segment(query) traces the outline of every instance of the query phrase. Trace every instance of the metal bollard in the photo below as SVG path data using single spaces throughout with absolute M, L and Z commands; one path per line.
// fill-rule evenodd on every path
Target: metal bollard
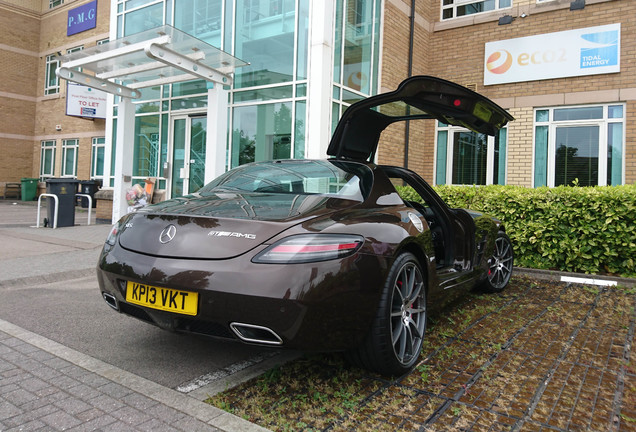
M 92 197 L 88 194 L 86 194 L 76 193 L 75 196 L 86 197 L 88 200 L 88 220 L 87 225 L 90 225 L 91 220 L 92 204 Z
M 59 200 L 57 196 L 58 195 L 53 194 L 43 193 L 38 198 L 37 217 L 36 224 L 36 228 L 39 228 L 40 215 L 41 207 L 41 198 L 46 196 L 47 197 L 53 197 L 54 199 L 55 204 L 54 215 L 54 220 L 53 229 L 57 229 L 58 215 Z M 90 212 L 89 214 L 89 219 L 90 217 Z

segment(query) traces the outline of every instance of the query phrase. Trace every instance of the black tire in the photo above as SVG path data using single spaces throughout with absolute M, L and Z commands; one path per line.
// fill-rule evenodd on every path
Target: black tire
M 513 271 L 514 257 L 514 253 L 511 241 L 505 233 L 500 231 L 495 242 L 495 248 L 492 255 L 488 261 L 488 273 L 483 285 L 485 291 L 490 292 L 501 292 L 508 284 Z
M 348 353 L 347 358 L 354 363 L 360 366 L 387 376 L 398 376 L 410 371 L 419 359 L 426 326 L 427 311 L 426 304 L 426 289 L 422 271 L 419 263 L 416 257 L 410 253 L 406 252 L 398 256 L 391 268 L 385 282 L 377 314 L 371 329 L 364 342 L 359 348 Z

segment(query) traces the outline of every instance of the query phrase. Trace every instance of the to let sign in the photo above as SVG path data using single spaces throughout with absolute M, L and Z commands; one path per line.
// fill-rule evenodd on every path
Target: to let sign
M 74 83 L 67 82 L 67 96 L 66 100 L 67 104 L 66 110 L 66 114 L 70 116 L 75 116 L 89 118 L 106 118 L 107 94 L 102 91 L 94 89 Z
M 67 30 L 67 36 L 82 32 L 96 27 L 97 4 L 97 0 L 93 1 L 68 11 Z

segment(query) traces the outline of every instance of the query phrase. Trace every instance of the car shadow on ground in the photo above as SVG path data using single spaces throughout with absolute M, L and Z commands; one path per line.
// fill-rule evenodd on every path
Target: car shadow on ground
M 394 379 L 387 379 L 350 366 L 337 354 L 307 356 L 271 370 L 259 377 L 210 398 L 208 402 L 272 430 L 386 431 L 435 430 L 636 430 L 636 350 L 632 348 L 636 318 L 636 292 L 635 288 L 584 286 L 516 277 L 502 294 L 472 293 L 446 308 L 430 320 L 421 359 L 411 373 Z

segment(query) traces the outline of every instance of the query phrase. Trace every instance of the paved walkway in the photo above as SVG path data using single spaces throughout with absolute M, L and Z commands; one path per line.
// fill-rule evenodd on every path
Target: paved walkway
M 19 431 L 93 431 L 262 431 L 266 430 L 194 398 L 130 373 L 0 319 L 0 432 Z M 36 203 L 6 200 L 0 203 L 0 289 L 66 280 L 95 274 L 95 265 L 102 244 L 110 229 L 110 225 L 95 225 L 94 220 L 89 226 L 87 209 L 76 209 L 75 227 L 35 229 L 37 209 Z M 44 208 L 41 213 L 42 218 L 47 214 Z

